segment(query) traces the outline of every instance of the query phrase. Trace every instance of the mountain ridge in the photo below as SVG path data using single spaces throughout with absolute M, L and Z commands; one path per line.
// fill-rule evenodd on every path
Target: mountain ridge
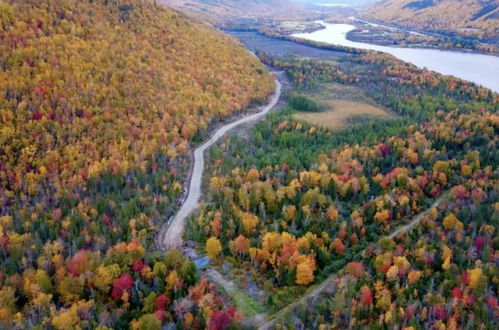
M 493 0 L 385 0 L 374 4 L 361 14 L 366 18 L 399 25 L 425 31 L 441 32 L 451 34 L 467 37 L 473 37 L 485 41 L 499 43 L 499 5 L 497 1 Z

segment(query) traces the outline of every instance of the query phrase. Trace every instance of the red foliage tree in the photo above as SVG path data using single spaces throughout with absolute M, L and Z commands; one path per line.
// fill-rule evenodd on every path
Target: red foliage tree
M 479 236 L 475 238 L 474 243 L 475 248 L 479 251 L 481 251 L 485 245 L 485 238 L 480 236 Z
M 466 270 L 464 273 L 460 275 L 460 279 L 463 284 L 468 285 L 470 283 L 470 279 L 469 274 Z
M 496 308 L 498 306 L 498 302 L 496 297 L 493 296 L 489 296 L 487 299 L 487 303 L 489 307 Z
M 169 303 L 169 299 L 163 294 L 162 294 L 156 298 L 156 310 L 166 310 Z
M 436 318 L 443 321 L 444 320 L 447 318 L 447 313 L 444 307 L 440 306 L 436 306 L 434 309 L 434 311 Z
M 368 286 L 364 286 L 361 288 L 360 295 L 360 299 L 361 303 L 365 305 L 369 305 L 373 303 L 373 295 L 371 291 Z
M 154 314 L 156 318 L 160 320 L 162 322 L 166 319 L 166 315 L 167 316 L 165 311 L 163 310 L 156 310 Z
M 349 273 L 357 278 L 359 278 L 365 275 L 365 270 L 364 266 L 362 262 L 350 262 L 348 265 L 348 269 Z
M 123 274 L 117 279 L 113 282 L 111 296 L 116 300 L 117 300 L 121 299 L 124 293 L 130 293 L 130 291 L 133 285 L 134 281 L 132 277 L 128 274 Z
M 112 219 L 108 216 L 105 214 L 103 214 L 102 219 L 103 222 L 108 226 L 108 230 L 111 231 L 113 230 L 114 226 L 112 223 Z
M 132 266 L 132 270 L 135 272 L 141 272 L 142 270 L 145 266 L 142 260 L 141 259 L 137 259 Z
M 72 257 L 70 262 L 69 263 L 68 267 L 68 271 L 71 275 L 76 276 L 80 275 L 85 269 L 86 262 L 88 261 L 87 251 L 85 250 L 80 250 Z
M 33 114 L 33 120 L 38 121 L 42 119 L 43 117 L 42 111 L 41 113 L 38 109 L 37 112 L 36 110 Z
M 452 290 L 452 296 L 456 299 L 461 300 L 463 296 L 462 295 L 461 289 L 458 287 L 454 287 Z
M 412 305 L 408 305 L 405 310 L 405 316 L 406 320 L 407 320 L 411 319 L 417 309 L 417 305 L 415 304 L 410 304 Z
M 391 150 L 392 149 L 388 146 L 384 144 L 380 144 L 382 145 L 379 145 L 379 150 L 383 157 L 385 157 Z
M 455 197 L 462 200 L 468 198 L 469 194 L 467 189 L 463 185 L 459 185 L 455 187 L 454 190 Z
M 237 314 L 237 310 L 234 308 L 230 308 L 229 310 L 223 311 L 217 310 L 213 312 L 209 323 L 209 329 L 212 330 L 219 330 L 228 328 L 232 323 L 234 319 L 236 319 Z

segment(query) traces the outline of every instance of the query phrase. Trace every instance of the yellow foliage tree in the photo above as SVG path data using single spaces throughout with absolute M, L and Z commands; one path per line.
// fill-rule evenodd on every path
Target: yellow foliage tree
M 293 220 L 295 216 L 296 212 L 296 206 L 294 205 L 288 205 L 283 208 L 283 211 L 284 217 L 288 222 Z
M 79 327 L 80 320 L 77 314 L 77 305 L 75 304 L 69 309 L 60 311 L 57 315 L 53 317 L 51 323 L 54 328 L 59 330 L 74 329 L 78 329 Z
M 420 278 L 422 273 L 419 271 L 414 270 L 410 272 L 409 271 L 408 277 L 407 275 L 409 283 L 412 284 L 416 283 Z
M 121 271 L 119 265 L 115 264 L 107 265 L 108 266 L 101 265 L 97 268 L 96 273 L 97 273 L 94 279 L 94 285 L 100 290 L 104 293 L 108 293 L 111 287 L 112 282 L 120 275 Z
M 394 265 L 395 264 L 398 268 L 399 274 L 404 275 L 405 275 L 411 266 L 411 265 L 405 256 L 397 256 L 393 258 Z
M 257 216 L 250 213 L 243 213 L 242 218 L 242 222 L 244 229 L 247 234 L 252 234 L 254 231 L 259 221 Z
M 208 255 L 210 259 L 215 260 L 218 256 L 222 250 L 222 246 L 219 240 L 215 237 L 211 237 L 207 240 L 206 245 L 206 250 Z
M 377 307 L 383 310 L 387 310 L 390 308 L 391 304 L 391 298 L 392 294 L 390 290 L 386 287 L 382 281 L 377 281 L 375 284 L 374 289 L 375 287 L 376 307 Z
M 449 255 L 444 261 L 442 265 L 442 269 L 447 270 L 450 268 L 451 264 L 450 259 L 451 261 L 451 257 Z
M 326 211 L 326 213 L 328 220 L 332 222 L 332 223 L 336 223 L 337 219 L 338 219 L 339 215 L 338 209 L 333 205 L 330 205 Z
M 399 269 L 397 265 L 392 265 L 388 270 L 386 274 L 387 279 L 392 282 L 396 280 L 397 280 L 398 276 Z
M 255 168 L 253 168 L 248 171 L 246 178 L 247 181 L 255 181 L 259 179 L 260 178 L 260 174 L 258 170 Z
M 170 290 L 174 288 L 179 279 L 178 275 L 176 270 L 172 270 L 168 275 L 166 279 L 167 286 L 168 290 Z
M 472 167 L 470 165 L 464 164 L 462 165 L 461 166 L 461 174 L 464 176 L 470 176 L 472 173 Z
M 464 226 L 463 223 L 458 220 L 456 216 L 452 213 L 451 213 L 445 217 L 443 221 L 444 228 L 448 230 L 463 230 Z
M 296 277 L 296 284 L 301 285 L 306 285 L 312 282 L 313 282 L 314 278 L 313 271 L 308 262 L 303 262 L 299 264 L 298 264 L 297 268 Z
M 468 270 L 470 280 L 469 284 L 471 288 L 475 289 L 479 288 L 481 284 L 486 282 L 486 277 L 485 277 L 481 268 L 475 268 L 471 270 Z

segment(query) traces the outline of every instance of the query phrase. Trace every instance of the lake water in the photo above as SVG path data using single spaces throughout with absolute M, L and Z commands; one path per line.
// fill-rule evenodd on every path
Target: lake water
M 471 81 L 495 91 L 499 93 L 499 57 L 490 55 L 433 49 L 395 47 L 375 45 L 371 44 L 351 41 L 346 38 L 347 33 L 356 28 L 352 25 L 346 24 L 331 24 L 320 22 L 327 28 L 311 33 L 306 33 L 294 34 L 293 36 L 314 41 L 333 44 L 355 48 L 373 50 L 379 51 L 391 54 L 400 59 L 422 68 L 426 68 L 445 75 L 452 75 L 456 77 Z

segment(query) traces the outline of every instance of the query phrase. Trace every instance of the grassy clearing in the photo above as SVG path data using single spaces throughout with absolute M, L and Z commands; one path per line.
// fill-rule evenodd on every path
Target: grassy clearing
M 263 305 L 258 303 L 250 297 L 238 289 L 234 289 L 231 296 L 233 301 L 235 304 L 237 309 L 244 314 L 247 319 L 260 314 L 265 314 L 266 310 Z
M 333 129 L 340 129 L 353 123 L 359 118 L 392 118 L 396 116 L 380 107 L 359 88 L 335 83 L 322 83 L 319 87 L 313 90 L 305 92 L 304 95 L 318 104 L 320 108 L 326 110 L 319 112 L 305 112 L 301 111 L 293 115 L 293 119 L 306 121 L 311 124 L 325 127 Z
M 265 311 L 262 304 L 260 304 L 238 288 L 236 283 L 226 278 L 219 272 L 214 268 L 209 268 L 205 273 L 212 282 L 217 286 L 220 291 L 225 293 L 232 301 L 238 310 L 243 313 L 246 319 L 251 318 L 258 315 L 263 314 Z
M 328 110 L 322 112 L 310 113 L 301 112 L 293 115 L 294 118 L 298 120 L 303 120 L 315 125 L 324 126 L 332 129 L 336 129 L 344 127 L 348 123 L 348 119 L 355 117 L 363 117 L 367 116 L 378 117 L 388 117 L 393 116 L 385 110 L 379 107 L 366 103 L 358 101 L 340 100 L 329 101 L 329 106 Z

